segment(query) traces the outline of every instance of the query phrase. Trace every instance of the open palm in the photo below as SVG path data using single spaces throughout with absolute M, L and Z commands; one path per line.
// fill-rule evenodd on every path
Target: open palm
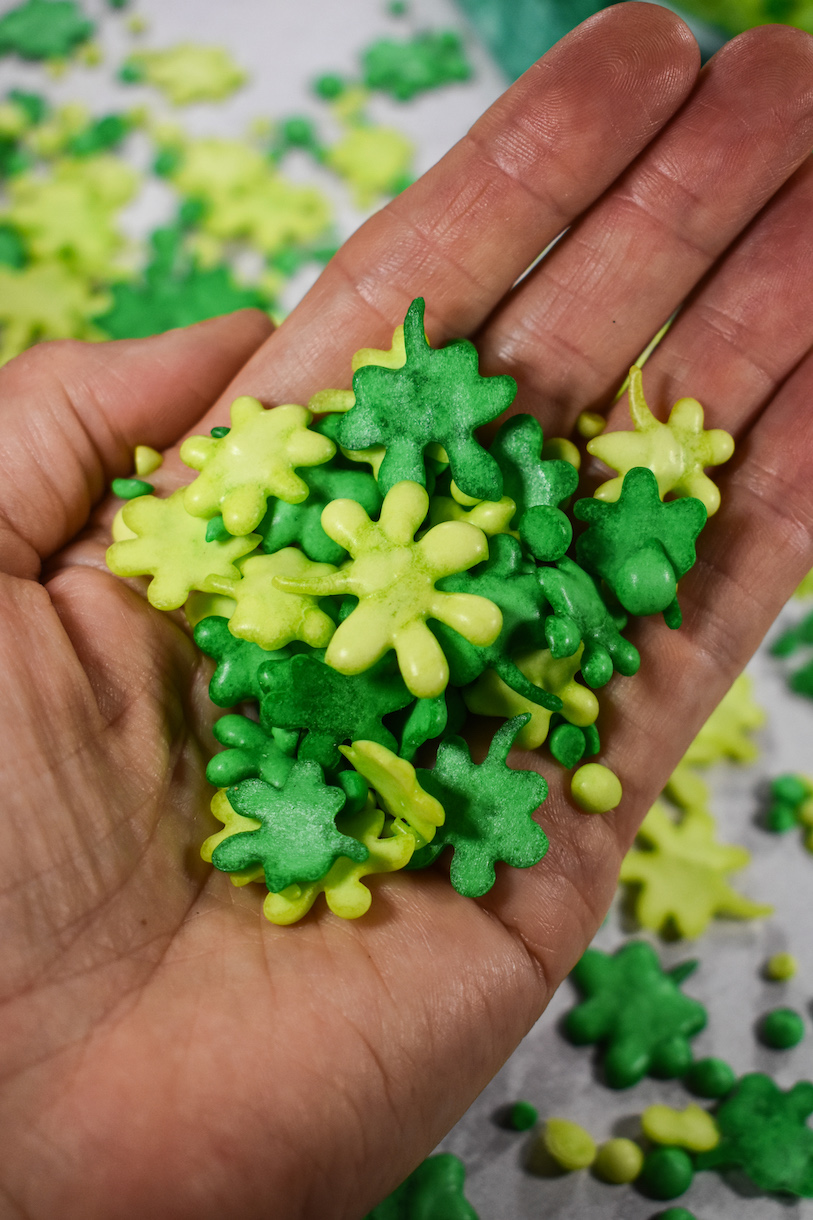
M 3 675 L 3 813 L 0 819 L 0 985 L 2 989 L 0 1215 L 47 1220 L 357 1219 L 430 1151 L 518 1043 L 594 933 L 614 890 L 620 858 L 673 766 L 813 560 L 813 170 L 813 42 L 787 27 L 766 27 L 733 41 L 698 75 L 697 48 L 683 23 L 663 8 L 632 2 L 606 10 L 557 46 L 500 100 L 444 160 L 356 234 L 277 333 L 250 311 L 142 342 L 41 345 L 0 373 L 0 665 Z M 348 357 L 358 346 L 384 345 L 415 295 L 427 297 L 427 331 L 434 346 L 461 334 L 477 339 L 484 373 L 511 372 L 520 384 L 516 408 L 534 412 L 549 435 L 568 435 L 580 410 L 605 407 L 634 357 L 681 301 L 687 304 L 647 367 L 647 397 L 662 413 L 682 394 L 693 394 L 740 443 L 722 478 L 723 508 L 701 537 L 699 563 L 681 586 L 682 631 L 645 619 L 634 630 L 644 663 L 635 679 L 615 677 L 602 697 L 602 759 L 622 777 L 626 797 L 615 814 L 587 819 L 571 806 L 554 763 L 542 762 L 552 793 L 539 815 L 552 846 L 534 870 L 499 870 L 495 889 L 477 902 L 457 895 L 438 871 L 375 879 L 372 912 L 353 924 L 323 912 L 287 929 L 263 922 L 258 888 L 236 889 L 198 860 L 198 844 L 212 830 L 204 768 L 212 747 L 208 667 L 181 626 L 103 568 L 113 504 L 100 500 L 111 476 L 128 473 L 135 443 L 171 451 L 156 481 L 162 495 L 184 479 L 175 448 L 184 434 L 226 422 L 230 399 L 248 392 L 271 404 L 305 401 L 318 388 L 347 384 Z M 532 273 L 515 283 L 537 254 L 566 226 L 569 231 Z

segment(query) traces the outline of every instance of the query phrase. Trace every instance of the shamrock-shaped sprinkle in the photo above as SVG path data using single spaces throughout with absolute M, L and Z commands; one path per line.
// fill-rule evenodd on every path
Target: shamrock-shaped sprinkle
M 262 865 L 269 891 L 278 892 L 292 884 L 320 880 L 341 854 L 358 863 L 367 860 L 368 850 L 361 843 L 337 830 L 335 819 L 345 803 L 341 789 L 326 786 L 321 768 L 315 762 L 296 762 L 284 786 L 278 788 L 259 779 L 247 780 L 228 790 L 227 797 L 235 812 L 260 822 L 259 829 L 234 835 L 223 840 L 212 854 L 212 864 L 224 872 L 240 871 Z
M 231 406 L 231 426 L 228 434 L 220 438 L 193 436 L 182 443 L 180 455 L 185 464 L 202 472 L 184 491 L 186 510 L 193 516 L 209 518 L 221 513 L 228 532 L 237 535 L 247 534 L 255 529 L 265 515 L 267 498 L 273 496 L 297 504 L 308 497 L 308 486 L 295 472 L 295 468 L 316 466 L 329 460 L 336 451 L 330 440 L 307 428 L 312 416 L 303 406 L 286 405 L 266 410 L 256 398 L 241 396 Z
M 539 583 L 553 610 L 545 623 L 545 633 L 552 657 L 559 658 L 573 655 L 581 642 L 585 645 L 580 668 L 585 680 L 593 689 L 604 685 L 612 675 L 614 668 L 626 676 L 636 673 L 640 665 L 640 656 L 636 648 L 621 636 L 619 628 L 625 626 L 626 616 L 619 624 L 608 609 L 593 578 L 571 559 L 565 556 L 554 566 L 540 567 L 538 574 Z
M 292 648 L 284 648 L 271 652 L 257 644 L 235 637 L 229 629 L 227 618 L 217 615 L 211 615 L 200 620 L 194 628 L 195 642 L 202 651 L 217 661 L 217 666 L 209 687 L 209 695 L 214 703 L 222 707 L 230 707 L 245 700 L 260 698 L 259 669 L 265 663 L 286 660 L 293 654 Z
M 532 702 L 538 703 L 552 711 L 558 711 L 562 707 L 561 699 L 528 680 L 512 658 L 517 652 L 545 644 L 544 630 L 546 603 L 537 576 L 525 571 L 520 543 L 503 533 L 490 540 L 488 559 L 467 572 L 444 578 L 437 586 L 445 592 L 474 594 L 486 598 L 498 606 L 502 614 L 502 628 L 496 640 L 490 645 L 478 646 L 468 641 L 458 632 L 438 622 L 434 627 L 450 666 L 452 680 L 456 686 L 465 686 L 477 679 L 487 668 L 494 670 L 506 684 Z
M 693 938 L 702 934 L 716 913 L 747 920 L 772 914 L 772 907 L 754 904 L 732 889 L 726 879 L 727 875 L 744 867 L 751 858 L 745 848 L 717 843 L 715 822 L 711 814 L 698 808 L 687 811 L 679 822 L 670 817 L 662 804 L 655 803 L 638 831 L 639 839 L 649 850 L 632 849 L 626 856 L 621 867 L 620 880 L 640 886 L 635 905 L 635 914 L 641 926 L 659 932 L 672 922 L 681 936 Z
M 151 604 L 161 610 L 179 609 L 192 589 L 207 589 L 209 578 L 238 582 L 241 575 L 234 562 L 257 548 L 259 537 L 253 534 L 220 542 L 206 541 L 206 523 L 188 514 L 184 504 L 184 489 L 180 489 L 167 499 L 145 495 L 129 501 L 122 510 L 122 521 L 137 537 L 113 543 L 107 550 L 106 561 L 111 571 L 120 576 L 152 575 L 147 595 Z
M 363 471 L 337 469 L 326 465 L 302 472 L 301 477 L 309 489 L 308 499 L 300 503 L 291 504 L 279 499 L 269 502 L 268 511 L 256 530 L 262 537 L 262 547 L 268 554 L 298 542 L 307 556 L 314 561 L 336 565 L 346 558 L 346 550 L 327 535 L 321 525 L 321 514 L 326 505 L 336 499 L 351 499 L 361 504 L 369 516 L 380 512 L 382 497 L 374 476 Z
M 588 442 L 588 452 L 619 472 L 619 477 L 602 484 L 594 494 L 600 499 L 614 502 L 621 493 L 624 475 L 635 467 L 648 467 L 655 475 L 660 496 L 672 492 L 679 496 L 694 497 L 702 502 L 710 517 L 719 509 L 720 495 L 718 488 L 704 472 L 704 467 L 715 466 L 727 461 L 733 454 L 734 442 L 730 434 L 720 429 L 703 431 L 704 413 L 701 404 L 694 398 L 683 398 L 674 404 L 667 423 L 662 423 L 652 414 L 644 398 L 641 368 L 634 366 L 630 371 L 629 402 L 634 431 L 604 432 Z
M 269 736 L 255 721 L 243 716 L 234 714 L 222 717 L 215 723 L 213 731 L 216 738 L 226 749 L 212 758 L 207 767 L 207 779 L 217 787 L 228 788 L 247 778 L 258 778 L 280 788 L 286 781 L 295 764 L 294 757 L 299 736 L 284 729 L 274 729 Z
M 568 1014 L 565 1029 L 570 1040 L 579 1045 L 600 1042 L 605 1048 L 603 1063 L 607 1083 L 614 1088 L 629 1088 L 648 1073 L 662 1077 L 675 1077 L 684 1073 L 693 1059 L 689 1040 L 705 1026 L 708 1014 L 700 1003 L 683 994 L 679 985 L 696 967 L 697 962 L 688 962 L 667 972 L 663 971 L 654 950 L 645 942 L 629 941 L 612 956 L 592 947 L 588 949 L 574 968 L 571 977 L 586 999 Z
M 504 492 L 516 504 L 516 526 L 529 508 L 545 505 L 555 509 L 575 492 L 578 482 L 578 471 L 567 461 L 560 459 L 545 459 L 541 457 L 543 442 L 543 429 L 535 418 L 525 413 L 510 417 L 498 430 L 489 450 L 502 470 Z
M 448 523 L 431 528 L 417 543 L 413 537 L 426 515 L 429 497 L 423 487 L 410 482 L 398 484 L 386 495 L 378 522 L 371 521 L 361 505 L 349 500 L 331 502 L 321 517 L 326 533 L 349 551 L 353 559 L 332 576 L 275 579 L 279 589 L 317 597 L 344 592 L 359 597 L 358 605 L 341 624 L 329 644 L 325 660 L 343 674 L 360 674 L 394 647 L 402 674 L 410 691 L 419 698 L 433 698 L 445 688 L 449 674 L 446 658 L 426 622 L 429 617 L 450 625 L 473 644 L 492 644 L 503 623 L 498 607 L 484 598 L 468 594 L 442 593 L 435 588 L 435 580 L 470 567 L 488 555 L 488 545 L 482 532 L 465 523 Z
M 264 901 L 263 913 L 270 922 L 280 925 L 288 925 L 298 921 L 311 909 L 319 894 L 323 891 L 328 906 L 333 913 L 342 918 L 351 919 L 364 915 L 369 908 L 372 898 L 371 892 L 361 879 L 366 876 L 393 871 L 405 867 L 414 851 L 416 837 L 403 824 L 393 823 L 385 833 L 384 827 L 385 815 L 370 798 L 364 809 L 351 817 L 343 816 L 339 822 L 341 832 L 359 842 L 369 853 L 362 863 L 340 855 L 321 879 L 311 883 L 293 885 L 278 893 L 269 893 Z
M 378 473 L 379 484 L 385 493 L 404 479 L 425 485 L 424 449 L 434 441 L 445 448 L 456 484 L 468 495 L 495 501 L 502 497 L 502 476 L 496 460 L 474 439 L 473 430 L 497 417 L 513 401 L 517 384 L 509 376 L 483 377 L 478 372 L 478 352 L 468 340 L 458 340 L 441 349 L 433 349 L 426 341 L 423 324 L 424 300 L 418 297 L 410 306 L 404 322 L 405 364 L 400 369 L 369 365 L 358 368 L 352 381 L 356 404 L 342 419 L 338 437 L 343 448 L 361 450 L 383 443 L 387 451 Z
M 289 547 L 269 555 L 254 556 L 241 565 L 242 578 L 236 579 L 213 577 L 208 581 L 208 589 L 229 595 L 236 600 L 236 607 L 229 621 L 230 634 L 252 642 L 269 651 L 277 650 L 294 641 L 300 641 L 314 648 L 324 648 L 336 630 L 333 621 L 318 605 L 318 597 L 280 586 L 277 577 L 296 584 L 321 579 L 336 571 L 333 565 L 312 563 L 299 549 Z
M 519 732 L 530 717 L 519 716 L 502 726 L 494 736 L 485 760 L 480 765 L 473 763 L 467 744 L 459 736 L 448 739 L 440 745 L 434 769 L 416 772 L 422 788 L 435 796 L 447 814 L 423 860 L 427 863 L 446 846 L 452 846 L 451 881 L 457 892 L 469 897 L 478 897 L 489 891 L 495 882 L 495 861 L 503 861 L 514 867 L 527 868 L 539 862 L 548 850 L 548 837 L 531 816 L 547 797 L 548 785 L 538 772 L 512 770 L 507 764 L 508 754 Z
M 813 1198 L 813 1132 L 807 1120 L 813 1112 L 813 1083 L 805 1081 L 797 1083 L 789 1091 L 782 1091 L 767 1075 L 751 1072 L 743 1077 L 720 1105 L 715 1116 L 722 1137 L 716 1147 L 699 1155 L 696 1166 L 701 1169 L 721 1169 L 737 1167 L 743 1170 L 755 1185 L 764 1191 L 781 1191 L 801 1197 Z
M 363 1220 L 478 1220 L 477 1215 L 463 1195 L 465 1168 L 459 1158 L 450 1153 L 439 1153 L 424 1160 L 391 1195 L 369 1213 Z
M 626 473 L 620 497 L 611 503 L 595 499 L 580 499 L 573 508 L 574 516 L 590 525 L 577 540 L 576 555 L 579 563 L 605 581 L 629 614 L 644 615 L 662 612 L 670 628 L 679 626 L 681 617 L 676 595 L 677 582 L 695 563 L 695 541 L 707 521 L 706 509 L 700 501 L 692 498 L 664 503 L 659 498 L 655 475 L 647 468 L 637 467 Z
M 383 724 L 382 717 L 406 706 L 413 701 L 399 674 L 393 673 L 386 658 L 364 673 L 353 676 L 343 675 L 312 655 L 298 655 L 288 661 L 263 667 L 259 676 L 262 691 L 261 718 L 263 726 L 269 732 L 275 727 L 306 731 L 299 749 L 299 758 L 315 760 L 327 769 L 335 769 L 342 763 L 338 748 L 339 743 L 362 739 L 376 741 L 394 751 L 398 748 L 394 736 Z
M 245 817 L 235 811 L 230 803 L 225 789 L 220 789 L 213 797 L 211 803 L 211 812 L 223 825 L 223 829 L 208 837 L 201 846 L 200 853 L 203 860 L 211 864 L 213 853 L 222 842 L 236 835 L 260 829 L 262 824 L 258 819 Z M 263 879 L 263 866 L 254 864 L 240 870 L 230 871 L 230 879 L 233 885 L 240 887 Z

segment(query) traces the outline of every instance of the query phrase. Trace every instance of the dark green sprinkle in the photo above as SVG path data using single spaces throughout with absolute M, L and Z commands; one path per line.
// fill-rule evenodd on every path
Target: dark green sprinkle
M 795 1010 L 788 1008 L 777 1008 L 764 1016 L 760 1024 L 759 1033 L 760 1040 L 766 1045 L 774 1049 L 789 1049 L 799 1044 L 805 1036 L 805 1029 L 802 1017 Z
M 314 83 L 313 87 L 315 94 L 324 100 L 329 101 L 337 99 L 345 90 L 346 86 L 342 77 L 337 74 L 330 73 L 320 76 Z
M 684 1082 L 689 1090 L 696 1095 L 705 1098 L 719 1098 L 724 1096 L 733 1088 L 737 1078 L 732 1068 L 722 1059 L 710 1057 L 694 1062 L 684 1077 Z
M 650 1197 L 660 1200 L 669 1200 L 680 1196 L 690 1187 L 694 1176 L 694 1168 L 690 1157 L 683 1149 L 672 1147 L 658 1147 L 646 1156 L 638 1182 Z
M 210 519 L 207 525 L 205 538 L 207 542 L 224 540 L 232 537 L 229 531 L 225 526 L 222 515 L 218 515 Z
M 120 499 L 130 500 L 145 495 L 154 493 L 154 486 L 145 481 L 137 478 L 115 478 L 111 484 L 111 492 Z
M 225 426 L 215 426 L 210 431 L 210 435 L 216 439 L 220 439 L 229 434 L 230 428 Z
M 521 1099 L 511 1106 L 508 1118 L 509 1125 L 516 1131 L 526 1131 L 535 1125 L 538 1120 L 538 1112 L 532 1104 Z
M 585 754 L 585 739 L 583 731 L 577 726 L 566 723 L 562 723 L 555 728 L 549 737 L 549 748 L 554 758 L 567 769 L 574 768 Z

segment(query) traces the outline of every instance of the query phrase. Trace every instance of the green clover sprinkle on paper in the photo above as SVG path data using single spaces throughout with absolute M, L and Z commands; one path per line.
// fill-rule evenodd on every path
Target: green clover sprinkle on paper
M 717 913 L 744 920 L 770 915 L 773 908 L 751 902 L 732 888 L 727 881 L 728 874 L 744 867 L 751 860 L 746 848 L 716 842 L 716 826 L 712 814 L 698 807 L 686 810 L 679 822 L 670 817 L 663 805 L 656 802 L 641 825 L 638 836 L 645 849 L 633 848 L 622 862 L 620 881 L 639 886 L 635 907 L 636 917 L 642 926 L 657 932 L 673 924 L 680 936 L 693 938 L 702 934 Z
M 594 948 L 588 949 L 574 968 L 570 976 L 586 998 L 568 1014 L 565 1027 L 568 1038 L 577 1045 L 600 1043 L 604 1046 L 603 1067 L 608 1085 L 613 1088 L 628 1088 L 648 1074 L 667 1078 L 683 1075 L 693 1059 L 689 1040 L 706 1025 L 707 1012 L 699 1002 L 683 994 L 679 985 L 696 967 L 697 962 L 688 962 L 668 972 L 663 970 L 653 949 L 642 941 L 629 941 L 612 956 Z
M 742 1077 L 733 1090 L 721 1103 L 714 1117 L 722 1136 L 716 1147 L 699 1155 L 696 1164 L 699 1169 L 741 1168 L 762 1191 L 782 1191 L 801 1197 L 813 1198 L 813 1131 L 807 1121 L 813 1110 L 813 1083 L 803 1081 L 784 1092 L 768 1077 L 760 1073 L 751 1073 Z

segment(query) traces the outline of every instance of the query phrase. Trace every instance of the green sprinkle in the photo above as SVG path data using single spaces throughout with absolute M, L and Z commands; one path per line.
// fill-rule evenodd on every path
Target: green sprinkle
M 343 94 L 346 88 L 346 84 L 342 77 L 337 74 L 329 73 L 321 76 L 314 81 L 313 90 L 317 96 L 326 101 L 331 101 L 335 100 Z
M 225 526 L 222 515 L 218 515 L 209 520 L 207 525 L 205 537 L 207 542 L 224 540 L 232 536 Z
M 719 1098 L 724 1096 L 734 1087 L 737 1078 L 732 1068 L 722 1059 L 710 1057 L 694 1062 L 684 1077 L 684 1082 L 691 1092 L 703 1098 Z
M 154 486 L 138 478 L 115 478 L 111 484 L 111 492 L 120 499 L 130 500 L 154 493 Z
M 533 1127 L 538 1121 L 538 1113 L 535 1107 L 531 1103 L 521 1100 L 513 1104 L 510 1110 L 509 1117 L 509 1124 L 515 1131 L 526 1131 Z
M 647 1194 L 654 1199 L 669 1200 L 678 1197 L 688 1189 L 694 1177 L 694 1170 L 691 1158 L 683 1149 L 672 1147 L 658 1147 L 647 1156 L 639 1179 Z
M 766 1045 L 774 1049 L 786 1050 L 798 1045 L 804 1037 L 805 1031 L 803 1019 L 795 1010 L 788 1008 L 777 1008 L 764 1016 L 761 1022 L 759 1032 L 760 1040 Z

